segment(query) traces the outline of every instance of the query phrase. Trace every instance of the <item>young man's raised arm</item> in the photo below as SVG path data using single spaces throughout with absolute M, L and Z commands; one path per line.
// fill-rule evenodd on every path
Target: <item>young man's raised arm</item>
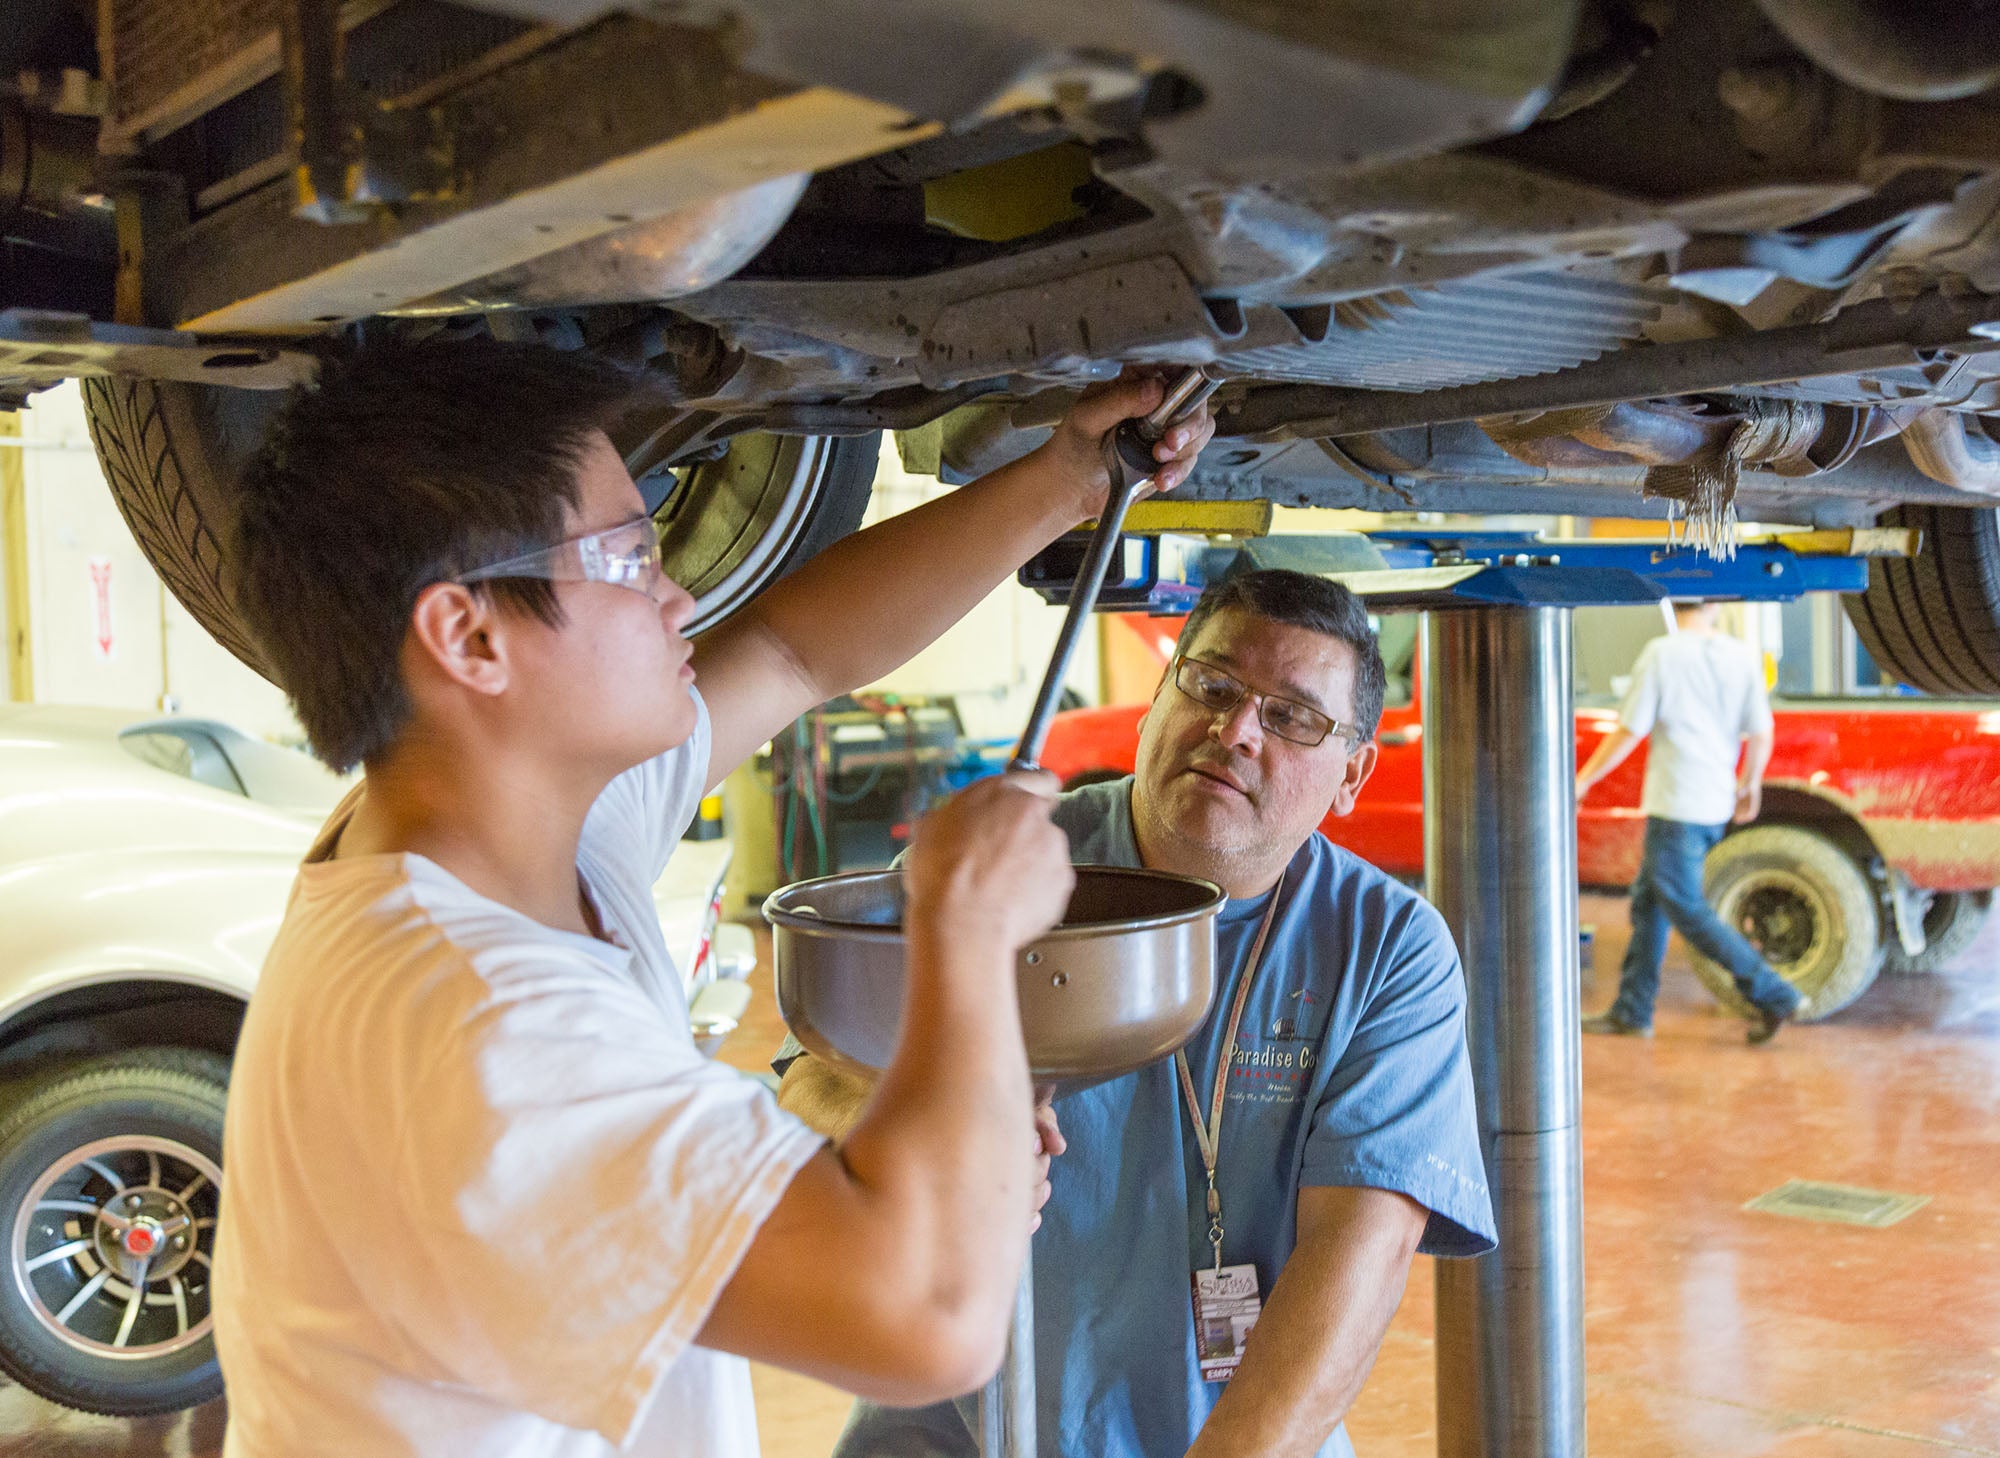
M 945 496 L 840 541 L 760 596 L 750 608 L 701 638 L 693 661 L 712 725 L 710 788 L 802 712 L 892 671 L 927 646 L 1046 543 L 1101 511 L 1109 485 L 1102 454 L 1103 438 L 1123 420 L 1144 414 L 1159 402 L 1162 385 L 1136 376 L 1085 392 L 1044 445 L 1021 459 Z M 1186 477 L 1213 427 L 1205 414 L 1173 431 L 1161 446 L 1157 488 L 1168 491 Z

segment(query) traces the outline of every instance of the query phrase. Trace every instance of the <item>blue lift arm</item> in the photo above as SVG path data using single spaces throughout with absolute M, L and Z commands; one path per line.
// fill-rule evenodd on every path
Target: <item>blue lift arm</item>
M 1657 540 L 1549 539 L 1532 533 L 1422 528 L 1359 534 L 1276 536 L 1220 544 L 1171 534 L 1126 537 L 1122 544 L 1122 580 L 1107 583 L 1098 609 L 1171 615 L 1187 613 L 1207 586 L 1246 571 L 1283 567 L 1341 581 L 1377 611 L 1441 610 L 1503 605 L 1589 606 L 1654 603 L 1666 599 L 1788 601 L 1813 592 L 1859 593 L 1867 584 L 1867 557 L 1911 555 L 1918 547 L 1914 533 L 1895 531 L 1800 532 L 1747 541 L 1730 560 L 1719 560 L 1691 547 Z M 1019 580 L 1051 603 L 1065 604 L 1081 537 L 1063 537 L 1021 569 Z

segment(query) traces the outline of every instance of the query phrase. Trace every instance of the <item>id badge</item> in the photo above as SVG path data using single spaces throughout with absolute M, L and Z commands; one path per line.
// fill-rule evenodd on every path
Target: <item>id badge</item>
M 1218 1271 L 1211 1267 L 1194 1271 L 1191 1277 L 1194 1325 L 1199 1366 L 1203 1380 L 1226 1383 L 1236 1372 L 1251 1331 L 1261 1312 L 1258 1274 L 1254 1263 L 1224 1266 Z

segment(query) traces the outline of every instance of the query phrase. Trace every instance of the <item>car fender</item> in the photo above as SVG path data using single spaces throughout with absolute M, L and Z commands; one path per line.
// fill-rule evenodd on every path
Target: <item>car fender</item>
M 14 1022 L 25 1010 L 53 996 L 93 984 L 139 980 L 177 983 L 247 1000 L 282 916 L 297 864 L 289 855 L 187 850 L 174 853 L 113 851 L 18 864 L 0 875 L 0 923 L 8 927 L 6 951 L 0 962 L 0 1029 Z
M 1889 912 L 1882 869 L 1889 862 L 1854 799 L 1821 780 L 1806 780 L 1783 776 L 1765 779 L 1758 818 L 1748 825 L 1729 825 L 1726 835 L 1765 825 L 1792 825 L 1812 830 L 1841 848 L 1876 886 L 1883 912 Z

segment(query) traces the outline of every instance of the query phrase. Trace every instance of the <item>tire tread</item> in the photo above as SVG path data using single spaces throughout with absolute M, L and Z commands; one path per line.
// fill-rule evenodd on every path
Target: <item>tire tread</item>
M 235 611 L 225 545 L 233 530 L 222 495 L 222 485 L 187 467 L 177 430 L 172 426 L 161 386 L 138 379 L 86 379 L 82 386 L 92 437 L 115 501 L 145 556 L 170 590 L 201 626 L 237 657 L 263 674 L 262 655 Z
M 1872 560 L 1866 590 L 1844 600 L 1863 646 L 1884 672 L 1924 692 L 1949 695 L 2000 695 L 2000 526 L 1992 509 L 1904 504 L 1882 516 L 1882 525 L 1915 528 L 1924 534 L 1924 548 L 1916 558 Z

